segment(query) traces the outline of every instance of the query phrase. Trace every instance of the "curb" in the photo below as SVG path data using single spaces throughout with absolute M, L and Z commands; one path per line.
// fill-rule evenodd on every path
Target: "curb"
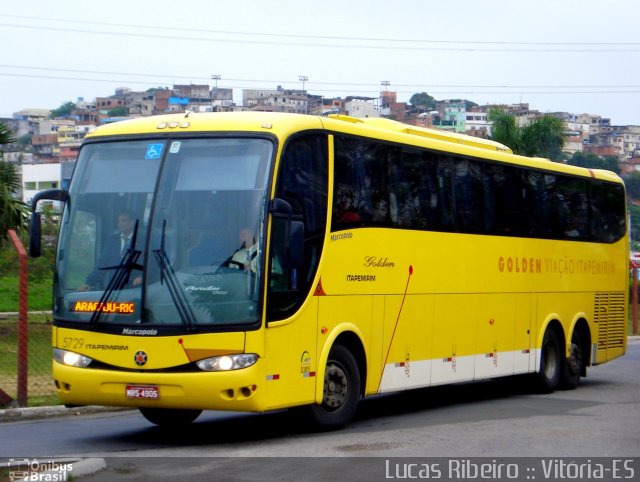
M 101 470 L 103 470 L 107 467 L 105 459 L 101 458 L 89 458 L 85 459 L 82 459 L 79 461 L 72 464 L 72 469 L 71 474 L 74 478 L 84 476 L 91 475 Z M 52 478 L 46 479 L 40 479 L 43 480 L 56 480 Z
M 129 407 L 86 406 L 70 408 L 60 405 L 55 406 L 35 407 L 0 409 L 0 423 L 9 422 L 15 422 L 19 421 L 53 417 L 74 415 L 78 416 L 99 413 L 103 413 L 133 410 Z

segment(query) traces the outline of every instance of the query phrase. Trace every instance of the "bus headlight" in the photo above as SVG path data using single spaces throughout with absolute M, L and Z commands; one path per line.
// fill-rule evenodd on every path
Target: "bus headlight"
M 209 358 L 198 361 L 196 363 L 199 368 L 204 371 L 227 371 L 240 369 L 249 367 L 256 363 L 259 358 L 257 354 L 240 354 L 238 355 L 227 355 Z
M 53 357 L 55 361 L 64 365 L 73 367 L 84 368 L 88 366 L 93 360 L 90 358 L 80 354 L 73 352 L 56 348 L 53 348 Z

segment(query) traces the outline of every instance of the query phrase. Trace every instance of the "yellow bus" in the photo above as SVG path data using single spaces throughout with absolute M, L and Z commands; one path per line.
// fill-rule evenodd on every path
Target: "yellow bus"
M 405 125 L 389 120 L 244 112 L 240 113 L 191 113 L 142 118 L 101 126 L 84 140 L 69 189 L 42 191 L 33 199 L 32 256 L 40 250 L 38 201 L 49 198 L 64 202 L 55 266 L 53 313 L 53 376 L 60 400 L 67 405 L 136 406 L 149 421 L 163 426 L 191 422 L 204 410 L 263 411 L 299 407 L 318 428 L 333 429 L 346 425 L 363 397 L 400 390 L 524 374 L 542 391 L 575 387 L 588 368 L 625 354 L 628 246 L 624 185 L 615 174 L 513 155 L 507 147 L 487 140 Z

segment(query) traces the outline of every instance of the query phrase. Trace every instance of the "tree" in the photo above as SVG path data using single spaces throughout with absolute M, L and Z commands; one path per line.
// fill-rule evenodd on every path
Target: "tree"
M 492 108 L 488 114 L 488 120 L 493 123 L 491 139 L 507 146 L 511 148 L 514 153 L 519 153 L 521 149 L 521 131 L 516 124 L 515 117 L 500 109 Z
M 72 112 L 76 109 L 76 104 L 70 101 L 67 101 L 60 106 L 56 109 L 52 110 L 49 115 L 49 118 L 52 119 L 60 117 L 66 117 L 70 116 Z
M 624 180 L 628 196 L 633 199 L 640 199 L 640 172 L 635 171 L 625 177 Z
M 511 147 L 514 153 L 529 156 L 545 157 L 554 160 L 562 160 L 562 153 L 564 124 L 561 119 L 546 115 L 535 120 L 526 127 L 517 127 L 515 117 L 499 109 L 492 109 L 489 113 L 488 120 L 493 122 L 492 135 L 491 139 Z
M 117 107 L 108 111 L 108 115 L 111 117 L 123 117 L 128 115 L 128 112 L 126 108 L 122 107 Z
M 618 163 L 618 159 L 614 156 L 601 157 L 591 153 L 575 152 L 572 157 L 568 159 L 567 163 L 572 165 L 595 169 L 604 169 L 620 174 L 620 168 Z
M 20 230 L 26 226 L 27 218 L 27 207 L 16 195 L 20 187 L 20 179 L 14 165 L 8 162 L 0 161 L 0 241 L 7 239 L 7 231 L 10 229 Z
M 421 109 L 427 111 L 435 110 L 436 106 L 436 99 L 425 92 L 419 93 L 413 94 L 409 101 L 414 111 Z
M 14 165 L 0 158 L 0 241 L 6 239 L 8 229 L 19 229 L 26 225 L 27 209 L 26 205 L 17 198 L 16 194 L 19 190 L 20 186 L 20 179 Z M 0 123 L 0 145 L 10 144 L 15 141 L 15 136 L 5 123 Z
M 14 133 L 10 130 L 9 126 L 4 123 L 0 122 L 0 145 L 2 145 L 9 144 L 15 142 L 15 138 Z
M 631 251 L 640 251 L 640 242 L 636 240 L 640 239 L 639 226 L 640 228 L 640 207 L 630 203 L 628 205 L 629 219 L 629 223 L 631 247 Z
M 32 145 L 33 134 L 29 133 L 18 138 L 17 141 L 18 145 L 25 149 L 25 150 L 33 146 Z
M 544 115 L 522 129 L 522 142 L 523 154 L 530 156 L 535 156 L 542 157 L 554 160 L 561 160 L 562 156 L 562 149 L 564 141 L 564 122 L 560 119 L 552 116 Z
M 467 112 L 470 111 L 475 108 L 479 107 L 480 106 L 476 103 L 467 99 L 464 100 L 465 104 L 465 107 Z

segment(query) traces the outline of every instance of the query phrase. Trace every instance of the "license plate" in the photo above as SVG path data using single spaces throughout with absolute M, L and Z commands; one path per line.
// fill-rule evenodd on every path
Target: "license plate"
M 130 385 L 126 385 L 126 397 L 130 399 L 148 399 L 155 400 L 159 399 L 159 390 L 157 386 L 148 386 Z

